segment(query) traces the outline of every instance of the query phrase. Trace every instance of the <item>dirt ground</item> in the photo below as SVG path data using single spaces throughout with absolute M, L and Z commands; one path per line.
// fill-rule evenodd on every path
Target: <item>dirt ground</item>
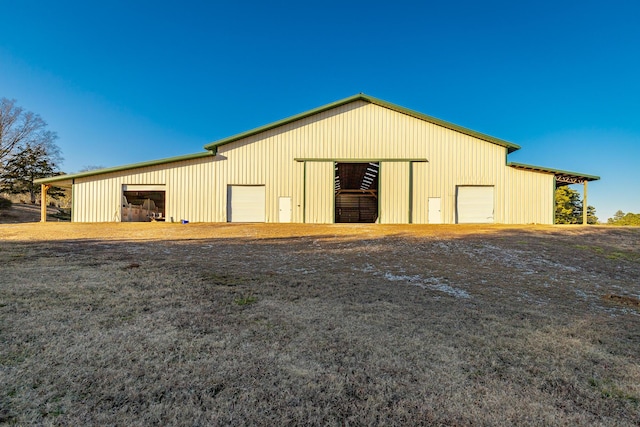
M 0 225 L 0 423 L 67 425 L 103 424 L 160 425 L 626 425 L 640 425 L 640 228 L 561 226 L 472 226 L 362 225 L 112 224 L 35 223 Z
M 14 203 L 12 207 L 8 209 L 0 209 L 0 224 L 13 224 L 24 223 L 39 222 L 41 218 L 41 209 L 40 205 L 30 204 Z M 58 209 L 51 207 L 47 207 L 48 221 L 59 222 L 59 219 L 50 216 L 58 213 Z

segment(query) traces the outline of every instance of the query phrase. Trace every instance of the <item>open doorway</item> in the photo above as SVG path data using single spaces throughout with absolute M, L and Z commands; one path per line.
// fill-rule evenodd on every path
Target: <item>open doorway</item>
M 378 218 L 378 179 L 380 166 L 378 162 L 368 162 L 366 163 L 336 163 L 334 176 L 335 210 L 335 223 L 375 223 Z
M 121 222 L 138 222 L 165 221 L 165 195 L 164 186 L 139 186 L 123 185 L 122 202 L 122 211 Z

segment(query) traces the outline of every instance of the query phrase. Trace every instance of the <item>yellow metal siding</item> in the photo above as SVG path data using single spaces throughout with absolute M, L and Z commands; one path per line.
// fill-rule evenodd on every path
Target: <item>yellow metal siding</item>
M 550 203 L 552 184 L 532 172 L 519 171 L 505 166 L 507 148 L 360 100 L 218 147 L 218 156 L 190 160 L 78 179 L 74 185 L 74 221 L 113 221 L 115 212 L 119 215 L 122 184 L 166 184 L 166 216 L 196 222 L 222 222 L 227 220 L 227 185 L 266 185 L 266 222 L 278 222 L 278 197 L 292 197 L 292 222 L 334 222 L 333 162 L 311 161 L 301 162 L 293 159 L 379 160 L 382 164 L 380 179 L 380 222 L 408 222 L 410 200 L 412 223 L 426 223 L 428 197 L 441 197 L 442 221 L 450 224 L 455 222 L 455 191 L 457 185 L 490 185 L 495 187 L 495 221 L 499 223 L 520 222 L 547 223 L 554 208 Z M 518 195 L 528 184 L 534 187 L 525 199 Z M 428 159 L 426 163 L 409 163 L 408 159 Z M 407 159 L 403 162 L 384 161 L 390 159 Z M 540 210 L 536 215 L 528 212 L 532 210 Z
M 506 148 L 369 103 L 357 101 L 244 139 L 218 148 L 219 153 L 228 158 L 226 167 L 233 168 L 230 174 L 234 180 L 247 184 L 267 184 L 267 221 L 277 221 L 277 197 L 292 195 L 294 209 L 293 220 L 299 222 L 303 219 L 296 211 L 301 202 L 300 191 L 296 191 L 301 175 L 292 159 L 397 159 L 426 158 L 430 162 L 417 167 L 414 179 L 414 206 L 416 210 L 415 222 L 426 222 L 426 198 L 431 197 L 442 197 L 443 222 L 452 224 L 455 219 L 455 185 L 493 185 L 496 189 L 496 222 L 507 222 L 504 216 L 505 206 L 504 189 Z M 325 209 L 325 204 L 316 204 L 306 209 L 307 217 L 326 217 L 323 213 L 313 213 L 314 208 Z M 312 179 L 314 171 L 307 171 L 306 179 Z M 247 145 L 251 147 L 251 153 L 247 152 Z M 416 195 L 419 189 L 424 192 Z M 263 176 L 265 167 L 268 172 Z
M 412 178 L 413 182 L 412 187 L 412 196 L 411 217 L 412 223 L 419 224 L 423 224 L 428 223 L 428 198 L 433 196 L 428 194 L 427 177 L 429 172 L 428 169 L 431 166 L 426 162 L 416 162 L 411 164 L 412 172 Z
M 410 175 L 410 162 L 381 162 L 380 166 L 379 187 L 379 207 L 380 213 L 379 222 L 385 224 L 409 223 Z
M 334 190 L 333 186 L 334 172 L 334 162 L 306 162 L 305 201 L 305 223 L 334 223 Z
M 292 197 L 292 222 L 296 222 L 300 223 L 304 222 L 303 213 L 304 215 L 304 201 L 305 183 L 304 179 L 305 171 L 305 163 L 293 161 L 292 169 L 293 173 L 289 190 L 292 192 L 285 195 L 283 191 L 282 197 Z M 333 182 L 333 175 L 331 178 Z M 330 184 L 331 188 L 332 184 Z
M 166 208 L 165 216 L 174 220 L 187 219 L 194 222 L 224 220 L 224 214 L 215 216 L 213 200 L 215 177 L 213 173 L 217 160 L 210 158 L 204 158 L 175 163 L 112 173 L 95 177 L 78 178 L 73 185 L 73 220 L 79 222 L 103 222 L 120 221 L 122 185 L 165 185 Z
M 510 219 L 509 223 L 518 224 L 553 224 L 554 206 L 554 195 L 552 190 L 554 183 L 554 175 L 506 167 L 506 186 L 507 190 L 506 199 L 508 200 L 506 216 Z
M 192 222 L 209 222 L 215 217 L 213 209 L 214 185 L 216 181 L 212 170 L 217 161 L 213 159 L 204 160 L 199 159 L 174 165 L 166 169 L 166 197 L 167 207 L 166 216 L 175 220 L 186 219 Z

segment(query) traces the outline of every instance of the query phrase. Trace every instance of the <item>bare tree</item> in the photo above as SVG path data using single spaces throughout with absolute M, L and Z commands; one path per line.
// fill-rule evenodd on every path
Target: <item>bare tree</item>
M 0 191 L 12 194 L 29 194 L 31 203 L 35 203 L 37 197 L 40 193 L 40 185 L 33 183 L 36 179 L 49 177 L 59 175 L 58 165 L 62 160 L 59 147 L 51 142 L 42 142 L 38 144 L 22 143 L 19 145 L 14 153 L 9 156 L 2 171 L 0 171 Z M 48 194 L 55 199 L 65 194 L 61 189 L 52 187 Z
M 56 133 L 46 129 L 47 125 L 45 121 L 37 114 L 27 111 L 17 105 L 15 100 L 11 100 L 6 98 L 0 98 L 0 170 L 4 166 L 7 158 L 13 154 L 20 146 L 24 147 L 28 145 L 33 146 L 42 144 L 47 145 L 53 144 L 57 137 Z
M 52 176 L 60 174 L 59 165 L 62 160 L 59 147 L 55 143 L 57 136 L 55 132 L 47 130 L 47 124 L 39 115 L 25 110 L 17 105 L 15 100 L 0 98 L 0 192 L 6 192 L 12 194 L 30 193 L 31 202 L 35 203 L 36 196 L 40 191 L 40 186 L 33 184 L 35 179 Z M 50 193 L 54 198 L 59 195 L 57 190 L 52 189 Z

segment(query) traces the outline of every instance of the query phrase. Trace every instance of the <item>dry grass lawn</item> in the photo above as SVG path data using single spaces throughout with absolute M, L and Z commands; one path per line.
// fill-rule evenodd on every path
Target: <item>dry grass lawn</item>
M 0 424 L 41 425 L 429 425 L 465 426 L 503 425 L 640 426 L 640 228 L 574 227 L 311 225 L 97 224 L 0 224 Z

